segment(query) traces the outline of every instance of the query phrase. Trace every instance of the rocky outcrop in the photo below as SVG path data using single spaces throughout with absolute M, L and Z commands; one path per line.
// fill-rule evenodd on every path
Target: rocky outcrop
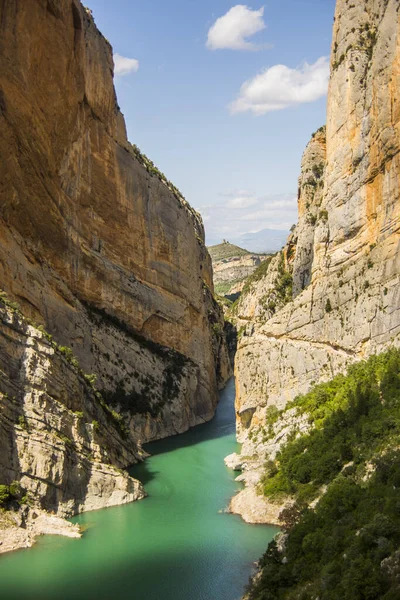
M 140 484 L 121 470 L 143 458 L 143 450 L 132 443 L 118 414 L 109 408 L 94 387 L 90 376 L 84 374 L 73 356 L 52 341 L 49 336 L 27 322 L 17 311 L 4 304 L 0 308 L 0 367 L 1 371 L 0 390 L 0 481 L 5 485 L 17 480 L 26 492 L 29 503 L 62 516 L 68 516 L 84 511 L 130 502 L 145 496 Z
M 265 425 L 269 407 L 281 408 L 298 394 L 306 392 L 313 382 L 327 380 L 351 363 L 400 343 L 400 205 L 399 164 L 400 116 L 399 100 L 400 80 L 400 28 L 399 3 L 393 0 L 367 1 L 361 4 L 338 0 L 334 27 L 326 136 L 322 129 L 315 134 L 303 157 L 299 196 L 299 222 L 282 254 L 272 261 L 267 274 L 239 303 L 237 317 L 242 333 L 236 360 L 238 433 L 245 454 L 264 453 L 259 437 L 252 434 Z M 285 280 L 285 294 L 280 293 Z
M 0 554 L 12 551 L 21 548 L 28 548 L 34 545 L 37 537 L 41 535 L 61 535 L 65 537 L 76 538 L 81 538 L 80 527 L 60 517 L 48 514 L 47 512 L 25 507 L 17 512 L 5 512 L 0 515 Z
M 229 258 L 213 262 L 214 280 L 217 291 L 220 286 L 230 285 L 229 289 L 224 292 L 224 295 L 231 295 L 240 293 L 245 285 L 246 279 L 252 275 L 256 269 L 260 266 L 262 262 L 268 258 L 267 256 L 250 254 L 248 255 Z
M 208 247 L 212 260 L 214 284 L 217 293 L 224 296 L 234 299 L 238 297 L 242 291 L 248 278 L 253 274 L 263 261 L 267 260 L 269 256 L 265 254 L 256 254 L 225 241 L 219 245 Z
M 288 244 L 288 251 L 294 256 L 293 267 L 293 297 L 297 296 L 300 292 L 308 286 L 311 281 L 312 268 L 314 255 L 314 238 L 318 221 L 326 222 L 327 218 L 327 213 L 325 209 L 321 209 L 324 189 L 324 175 L 326 160 L 326 131 L 324 126 L 314 134 L 303 155 L 301 166 L 301 175 L 299 179 L 298 194 L 298 221 L 293 238 Z

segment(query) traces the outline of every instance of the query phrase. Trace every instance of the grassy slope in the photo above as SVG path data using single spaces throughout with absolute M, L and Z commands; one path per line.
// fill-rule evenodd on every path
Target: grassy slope
M 284 554 L 278 553 L 275 542 L 271 543 L 260 563 L 262 569 L 260 578 L 250 589 L 249 600 L 310 599 L 329 600 L 394 600 L 400 598 L 400 553 L 395 554 L 400 545 L 400 350 L 392 350 L 349 368 L 348 376 L 338 376 L 330 382 L 316 386 L 309 394 L 299 397 L 275 418 L 285 418 L 285 410 L 296 407 L 298 414 L 307 413 L 312 430 L 307 434 L 294 438 L 283 447 L 275 462 L 267 463 L 261 491 L 271 499 L 279 500 L 288 494 L 297 498 L 296 505 L 284 513 L 285 528 L 288 533 Z M 308 507 L 308 502 L 321 496 L 314 510 Z
M 224 259 L 243 256 L 256 254 L 248 251 L 235 245 L 228 243 L 224 243 L 208 247 L 208 250 L 213 262 Z

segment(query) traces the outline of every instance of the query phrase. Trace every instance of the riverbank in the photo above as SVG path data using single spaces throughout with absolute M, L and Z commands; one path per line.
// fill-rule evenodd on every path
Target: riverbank
M 240 598 L 257 561 L 278 530 L 274 527 L 247 524 L 240 518 L 225 512 L 230 500 L 242 487 L 224 463 L 224 457 L 239 450 L 235 437 L 234 388 L 233 379 L 222 393 L 215 419 L 184 434 L 157 442 L 145 447 L 151 454 L 150 458 L 130 469 L 130 474 L 143 482 L 149 496 L 144 501 L 82 514 L 71 520 L 86 532 L 79 541 L 58 536 L 41 536 L 33 548 L 0 556 L 0 577 L 3 593 L 7 600 L 54 600 L 95 600 L 124 599 L 133 593 L 138 600 L 202 600 L 210 598 L 221 600 L 236 600 Z
M 284 503 L 274 502 L 269 502 L 265 497 L 258 493 L 258 487 L 264 472 L 264 460 L 257 456 L 249 457 L 234 453 L 224 459 L 226 466 L 230 469 L 237 472 L 242 472 L 236 477 L 235 481 L 244 484 L 245 487 L 232 497 L 228 506 L 227 512 L 240 516 L 246 523 L 253 524 L 262 524 L 280 527 L 281 523 L 280 516 L 281 511 L 292 504 L 291 499 Z
M 39 536 L 46 535 L 54 535 L 63 536 L 71 538 L 80 538 L 82 534 L 79 525 L 73 524 L 64 519 L 39 510 L 26 507 L 14 512 L 14 511 L 0 511 L 0 554 L 2 554 L 24 548 L 29 548 L 33 546 Z

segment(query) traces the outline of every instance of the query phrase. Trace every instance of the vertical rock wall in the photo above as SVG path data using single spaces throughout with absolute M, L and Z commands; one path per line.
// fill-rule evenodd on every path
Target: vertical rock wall
M 136 147 L 128 143 L 123 116 L 119 110 L 113 84 L 112 48 L 96 27 L 90 11 L 77 0 L 31 0 L 24 2 L 0 1 L 0 289 L 4 291 L 0 314 L 0 485 L 19 479 L 37 504 L 62 515 L 129 501 L 144 495 L 138 483 L 117 470 L 142 458 L 140 443 L 181 432 L 214 416 L 219 390 L 231 373 L 223 331 L 223 317 L 213 297 L 212 266 L 205 244 L 202 220 L 180 193 Z
M 238 429 L 239 439 L 244 442 L 243 455 L 252 454 L 257 447 L 262 454 L 262 434 L 258 435 L 269 406 L 282 407 L 298 394 L 307 391 L 312 383 L 328 379 L 345 369 L 348 364 L 400 343 L 400 165 L 399 161 L 400 129 L 400 4 L 394 0 L 367 0 L 359 4 L 338 0 L 334 25 L 325 148 L 324 130 L 315 133 L 303 157 L 299 201 L 299 222 L 283 253 L 285 270 L 292 279 L 292 296 L 272 311 L 262 310 L 280 285 L 275 259 L 263 281 L 259 282 L 238 305 L 238 321 L 243 330 L 236 361 Z
M 20 304 L 23 314 L 44 326 L 58 342 L 71 348 L 86 372 L 96 374 L 98 388 L 109 395 L 114 404 L 136 414 L 139 403 L 142 416 L 131 425 L 139 440 L 151 439 L 180 431 L 212 417 L 217 400 L 217 391 L 229 374 L 229 365 L 224 344 L 216 344 L 213 320 L 223 322 L 212 300 L 212 265 L 204 244 L 204 231 L 201 219 L 171 183 L 127 141 L 124 122 L 114 92 L 112 48 L 95 26 L 91 13 L 76 0 L 34 0 L 24 3 L 0 1 L 0 133 L 0 286 Z M 152 413 L 157 415 L 157 426 L 152 426 Z M 167 411 L 173 400 L 173 416 Z

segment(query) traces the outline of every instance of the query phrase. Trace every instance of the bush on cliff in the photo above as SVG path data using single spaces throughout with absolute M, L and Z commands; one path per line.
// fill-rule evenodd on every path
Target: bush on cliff
M 316 387 L 310 393 L 295 400 L 291 405 L 301 413 L 306 412 L 313 427 L 311 432 L 287 443 L 278 455 L 275 469 L 268 468 L 263 483 L 263 492 L 271 498 L 289 494 L 297 498 L 296 509 L 285 517 L 288 533 L 284 553 L 279 553 L 274 541 L 260 561 L 261 577 L 250 587 L 249 600 L 299 599 L 342 600 L 392 600 L 400 597 L 400 430 L 400 351 L 392 350 L 349 368 L 348 374 Z M 317 497 L 321 497 L 314 509 L 308 507 L 307 502 Z

